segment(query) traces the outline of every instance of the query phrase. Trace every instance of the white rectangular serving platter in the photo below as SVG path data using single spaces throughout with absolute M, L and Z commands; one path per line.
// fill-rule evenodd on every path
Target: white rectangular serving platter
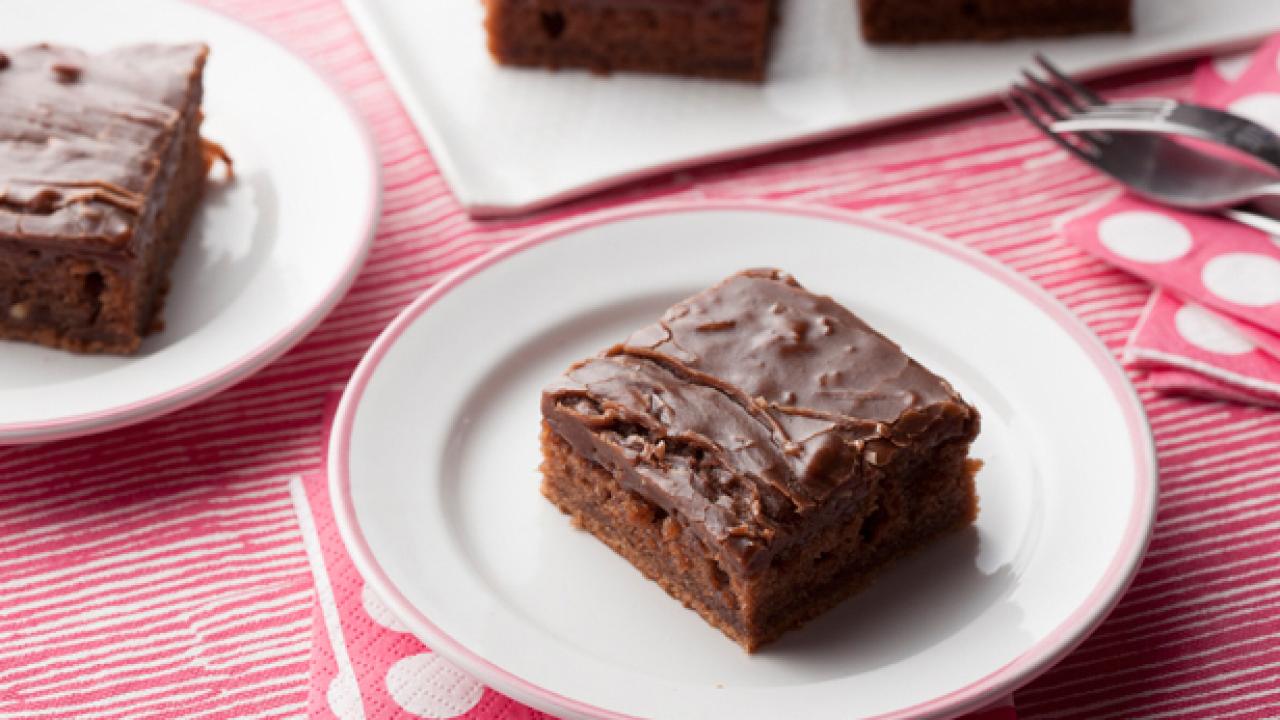
M 1251 0 L 1136 0 L 1136 32 L 1132 35 L 1109 35 L 989 44 L 934 44 L 911 47 L 870 47 L 861 40 L 854 0 L 783 0 L 768 78 L 763 85 L 624 74 L 603 77 L 584 72 L 499 68 L 486 51 L 482 0 L 345 0 L 354 18 L 400 95 L 455 195 L 473 216 L 499 216 L 528 211 L 652 173 L 737 156 L 989 101 L 1015 77 L 1034 51 L 1042 51 L 1069 71 L 1095 73 L 1249 44 L 1280 26 L 1280 3 Z

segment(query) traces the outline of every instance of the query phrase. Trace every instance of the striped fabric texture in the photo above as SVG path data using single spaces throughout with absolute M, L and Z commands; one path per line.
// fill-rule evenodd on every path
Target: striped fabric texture
M 209 5 L 268 33 L 310 61 L 347 92 L 373 133 L 383 165 L 385 197 L 376 243 L 358 282 L 330 318 L 288 355 L 246 382 L 194 407 L 142 425 L 89 438 L 29 447 L 0 448 L 0 718 L 268 718 L 306 715 L 313 606 L 311 575 L 288 485 L 290 478 L 322 467 L 324 407 L 381 328 L 416 295 L 462 263 L 559 218 L 646 199 L 760 198 L 838 206 L 911 224 L 981 250 L 1034 279 L 1077 313 L 1117 353 L 1150 293 L 1147 285 L 1063 242 L 1054 231 L 1054 220 L 1114 188 L 1001 111 L 975 113 L 661 177 L 549 212 L 508 222 L 475 223 L 460 209 L 339 0 L 210 0 Z M 1016 695 L 1022 718 L 1280 718 L 1280 414 L 1274 410 L 1159 396 L 1142 375 L 1133 376 L 1153 424 L 1161 468 L 1161 509 L 1150 552 L 1132 588 L 1110 619 L 1070 657 Z M 1189 67 L 1129 80 L 1120 94 L 1185 94 L 1190 85 Z
M 454 718 L 458 720 L 555 720 L 552 716 L 527 707 L 488 688 L 421 643 L 397 619 L 371 586 L 363 581 L 342 544 L 329 498 L 327 478 L 322 472 L 297 478 L 291 487 L 299 519 L 302 538 L 312 566 L 315 591 L 315 623 L 312 644 L 308 717 L 341 720 L 417 720 L 421 718 Z

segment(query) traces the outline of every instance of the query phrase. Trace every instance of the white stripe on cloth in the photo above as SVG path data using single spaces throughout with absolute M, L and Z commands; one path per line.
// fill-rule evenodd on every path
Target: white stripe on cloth
M 337 604 L 311 509 L 300 476 L 290 481 L 290 490 L 299 520 L 303 544 L 306 550 L 315 585 L 315 601 L 320 611 L 328 638 L 338 669 L 338 676 L 333 680 L 343 691 L 355 695 L 344 706 L 354 711 L 354 717 L 362 720 L 365 716 L 363 706 L 343 631 Z

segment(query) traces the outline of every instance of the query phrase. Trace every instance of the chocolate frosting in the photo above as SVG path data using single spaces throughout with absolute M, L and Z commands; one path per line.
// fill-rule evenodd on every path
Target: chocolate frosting
M 889 463 L 898 451 L 956 441 L 970 442 L 977 432 L 978 414 L 951 387 L 830 298 L 810 293 L 780 270 L 760 269 L 741 272 L 669 309 L 662 319 L 594 358 L 577 363 L 543 392 L 543 414 L 550 426 L 576 450 L 612 471 L 622 484 L 667 511 L 676 513 L 738 570 L 753 571 L 792 541 L 804 517 L 820 513 L 836 497 L 863 497 L 871 470 Z
M 135 45 L 91 56 L 79 50 L 42 44 L 0 54 L 0 71 L 0 236 L 47 239 L 107 250 L 126 246 L 162 169 L 163 160 L 186 110 L 192 80 L 200 74 L 208 48 L 202 45 Z

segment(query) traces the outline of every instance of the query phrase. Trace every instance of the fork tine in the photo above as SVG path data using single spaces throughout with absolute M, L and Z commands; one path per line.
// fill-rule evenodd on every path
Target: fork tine
M 1024 98 L 1024 94 L 1021 88 L 1015 84 L 1010 87 L 1006 92 L 1001 94 L 1001 98 L 1007 108 L 1014 112 L 1039 130 L 1044 135 L 1057 137 L 1052 131 L 1031 108 Z
M 1040 110 L 1053 121 L 1057 122 L 1067 119 L 1062 110 L 1044 95 L 1049 95 L 1061 102 L 1060 97 L 1033 75 L 1026 74 L 1034 83 L 1034 87 L 1030 88 L 1016 84 L 1012 86 L 1014 90 L 1020 93 L 1022 99 Z M 1110 141 L 1110 136 L 1104 133 L 1094 132 L 1083 132 L 1073 134 L 1073 138 L 1080 144 L 1082 150 L 1096 156 L 1100 151 L 1099 146 Z M 1034 91 L 1039 88 L 1041 92 Z
M 1100 154 L 1098 148 L 1080 137 L 1083 147 L 1075 145 L 1051 129 L 1034 110 L 1032 105 L 1044 108 L 1044 101 L 1036 95 L 1020 85 L 1014 83 L 1001 98 L 1009 108 L 1029 122 L 1045 136 L 1053 141 L 1070 154 L 1087 163 L 1097 165 L 1095 158 Z
M 1022 93 L 1024 100 L 1029 100 L 1045 114 L 1054 120 L 1064 120 L 1069 113 L 1046 97 L 1058 99 L 1056 95 L 1043 82 L 1024 70 L 1023 75 L 1030 81 L 1031 85 L 1027 86 L 1015 83 L 1013 87 Z M 1067 110 L 1071 110 L 1068 105 Z
M 1037 64 L 1059 84 L 1083 99 L 1090 105 L 1102 105 L 1107 104 L 1102 98 L 1085 86 L 1072 79 L 1053 64 L 1042 53 L 1035 53 L 1034 58 Z
M 1048 96 L 1067 109 L 1067 114 L 1074 116 L 1097 106 L 1091 105 L 1087 102 L 1082 102 L 1069 88 L 1064 90 L 1064 84 L 1058 81 L 1050 82 L 1042 79 L 1037 75 L 1024 68 L 1020 73 L 1040 91 L 1039 95 Z M 1079 139 L 1086 140 L 1095 145 L 1107 144 L 1112 141 L 1111 135 L 1103 131 L 1083 131 L 1076 134 Z
M 1059 89 L 1057 85 L 1047 82 L 1024 68 L 1020 74 L 1038 90 L 1040 95 L 1050 97 L 1067 110 L 1068 114 L 1082 111 L 1086 109 L 1086 105 L 1078 102 L 1075 98 Z M 1056 119 L 1064 119 L 1060 117 Z

